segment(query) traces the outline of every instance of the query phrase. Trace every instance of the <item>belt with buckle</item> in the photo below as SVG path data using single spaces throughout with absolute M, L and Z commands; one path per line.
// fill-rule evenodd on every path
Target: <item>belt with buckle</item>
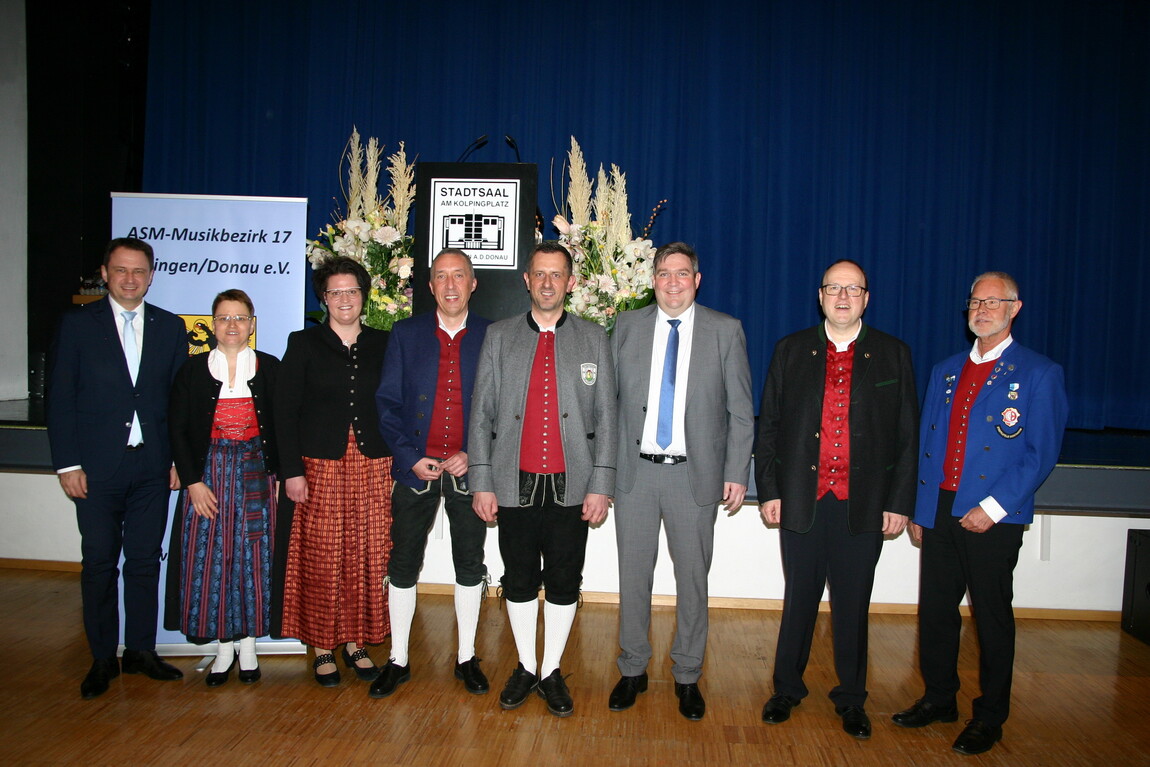
M 669 465 L 676 465 L 681 463 L 685 463 L 687 459 L 685 455 L 648 454 L 644 453 L 640 453 L 638 457 L 656 464 Z

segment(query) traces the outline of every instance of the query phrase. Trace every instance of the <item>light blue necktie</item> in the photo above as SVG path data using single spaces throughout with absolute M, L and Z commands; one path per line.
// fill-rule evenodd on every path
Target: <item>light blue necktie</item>
M 660 447 L 665 449 L 670 445 L 672 440 L 676 374 L 679 339 L 678 326 L 682 320 L 672 319 L 667 321 L 671 326 L 668 336 L 661 382 L 659 408 L 656 437 L 656 442 Z
M 132 324 L 138 312 L 125 310 L 120 313 L 124 320 L 123 341 L 124 352 L 133 386 L 137 379 L 140 361 L 140 355 L 135 331 Z M 134 411 L 129 436 L 128 445 L 134 446 L 143 442 L 143 437 L 138 415 Z
M 136 311 L 122 311 L 121 315 L 124 320 L 124 329 L 123 334 L 124 340 L 123 347 L 132 383 L 135 384 L 137 378 L 140 358 L 136 336 L 132 323 L 137 315 Z

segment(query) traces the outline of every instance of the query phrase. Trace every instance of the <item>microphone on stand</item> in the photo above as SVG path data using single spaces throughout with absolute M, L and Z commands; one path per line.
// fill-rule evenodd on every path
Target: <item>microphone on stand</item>
M 473 152 L 484 146 L 488 143 L 488 134 L 484 134 L 471 142 L 456 161 L 458 163 L 465 161 Z
M 522 163 L 519 147 L 518 147 L 517 143 L 513 137 L 505 134 L 504 139 L 506 143 L 515 153 L 517 163 Z

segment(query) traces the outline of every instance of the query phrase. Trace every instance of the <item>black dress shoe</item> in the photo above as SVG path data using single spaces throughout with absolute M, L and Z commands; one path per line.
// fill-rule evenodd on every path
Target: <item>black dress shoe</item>
M 767 702 L 764 706 L 762 713 L 762 721 L 771 724 L 779 724 L 785 722 L 790 718 L 792 709 L 800 704 L 802 700 L 781 694 L 774 694 Z
M 215 687 L 220 686 L 228 681 L 232 668 L 236 662 L 236 657 L 233 655 L 231 662 L 227 668 L 221 672 L 211 672 L 206 675 L 205 682 L 208 687 Z
M 456 678 L 462 681 L 466 690 L 471 693 L 477 695 L 486 694 L 489 690 L 489 682 L 480 667 L 480 659 L 474 656 L 469 660 L 455 665 L 454 674 Z
M 546 701 L 547 709 L 554 715 L 561 718 L 573 715 L 573 700 L 558 667 L 548 676 L 539 680 L 536 690 L 537 694 Z
M 509 678 L 499 698 L 500 706 L 506 710 L 511 710 L 519 707 L 524 703 L 531 691 L 535 689 L 538 683 L 538 679 L 536 675 L 525 670 L 520 662 Z
M 237 677 L 240 682 L 244 684 L 252 684 L 260 680 L 262 674 L 258 665 L 255 669 L 246 670 L 241 668 L 238 672 Z
M 976 755 L 989 751 L 1002 737 L 1002 726 L 988 724 L 975 719 L 968 721 L 966 727 L 953 744 L 953 750 L 966 755 Z
M 918 728 L 926 726 L 934 722 L 957 722 L 958 716 L 957 706 L 953 703 L 945 707 L 940 707 L 928 702 L 924 699 L 919 699 L 909 708 L 894 714 L 891 719 L 896 725 L 907 728 Z
M 871 737 L 871 723 L 862 706 L 853 706 L 836 707 L 836 712 L 842 719 L 842 728 L 847 734 L 859 739 L 867 739 Z
M 353 670 L 358 678 L 362 681 L 369 682 L 374 682 L 378 677 L 380 673 L 380 669 L 373 663 L 368 667 L 362 667 L 356 662 L 365 659 L 371 660 L 366 647 L 360 648 L 353 653 L 348 653 L 345 644 L 341 649 L 342 658 L 349 669 Z
M 622 711 L 634 706 L 638 694 L 646 691 L 648 687 L 648 677 L 645 672 L 636 676 L 623 676 L 614 687 L 609 698 L 609 710 L 614 711 Z
M 155 650 L 148 650 L 138 651 L 125 649 L 122 656 L 122 669 L 124 673 L 131 674 L 142 673 L 153 679 L 163 681 L 171 681 L 180 679 L 184 676 L 178 668 L 160 659 Z
M 318 667 L 329 663 L 335 666 L 335 656 L 331 653 L 324 653 L 316 656 L 313 662 L 313 674 L 316 681 L 320 686 L 328 688 L 340 685 L 341 677 L 338 667 L 333 671 L 325 674 L 321 674 L 317 671 Z
M 682 684 L 675 682 L 675 693 L 679 700 L 678 708 L 681 715 L 690 720 L 697 721 L 702 719 L 705 713 L 705 702 L 697 683 Z
M 393 694 L 400 684 L 409 681 L 411 677 L 410 668 L 410 663 L 406 666 L 400 666 L 390 661 L 381 669 L 377 677 L 370 687 L 369 696 L 373 698 L 385 698 Z
M 95 659 L 80 687 L 82 699 L 92 699 L 101 695 L 109 689 L 110 680 L 120 675 L 120 666 L 117 658 Z

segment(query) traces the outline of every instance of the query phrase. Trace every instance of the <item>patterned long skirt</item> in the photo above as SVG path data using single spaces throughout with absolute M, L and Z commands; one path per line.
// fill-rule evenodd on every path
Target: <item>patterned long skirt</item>
M 391 458 L 370 459 L 363 456 L 349 430 L 348 448 L 342 460 L 304 458 L 309 501 L 295 506 L 287 558 L 284 588 L 282 633 L 317 648 L 332 649 L 350 641 L 360 646 L 380 643 L 391 633 L 384 579 L 391 550 Z
M 189 494 L 184 493 L 182 513 L 182 559 L 180 563 L 181 631 L 191 638 L 232 640 L 247 636 L 256 637 L 269 634 L 272 549 L 276 510 L 275 477 L 266 474 L 259 438 L 249 440 L 216 439 L 211 441 L 202 481 L 216 494 L 218 514 L 212 519 L 201 517 L 192 510 Z

